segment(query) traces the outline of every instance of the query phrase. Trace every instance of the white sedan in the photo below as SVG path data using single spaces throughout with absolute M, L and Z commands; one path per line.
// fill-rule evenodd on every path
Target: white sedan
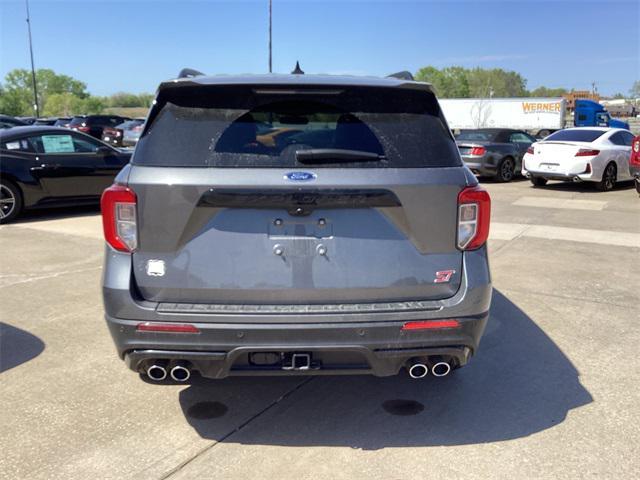
M 632 180 L 629 171 L 629 159 L 634 135 L 626 129 L 595 127 L 567 128 L 556 132 L 544 139 L 531 145 L 524 156 L 522 164 L 522 174 L 531 180 L 533 186 L 543 186 L 550 180 L 555 180 L 579 182 L 584 181 L 596 182 L 597 189 L 604 191 L 613 189 L 617 181 Z

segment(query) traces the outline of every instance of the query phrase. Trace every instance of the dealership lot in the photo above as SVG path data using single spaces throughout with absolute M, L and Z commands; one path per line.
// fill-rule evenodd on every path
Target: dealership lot
M 197 380 L 191 385 L 156 385 L 144 382 L 117 358 L 103 320 L 99 286 L 103 249 L 100 220 L 95 208 L 29 214 L 16 224 L 1 227 L 0 297 L 2 330 L 0 387 L 2 392 L 0 477 L 5 478 L 249 478 L 488 478 L 581 478 L 589 475 L 607 478 L 633 478 L 640 468 L 639 400 L 640 375 L 638 313 L 640 241 L 640 201 L 631 183 L 602 194 L 585 185 L 552 183 L 536 190 L 525 180 L 509 184 L 485 183 L 493 198 L 490 250 L 495 289 L 491 319 L 477 356 L 463 369 L 444 379 L 411 380 L 406 374 L 391 378 L 351 377 L 229 378 L 219 382 Z

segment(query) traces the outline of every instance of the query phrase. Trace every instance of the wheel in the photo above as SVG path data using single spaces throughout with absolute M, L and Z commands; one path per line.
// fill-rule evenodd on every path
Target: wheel
M 617 175 L 617 169 L 615 163 L 611 162 L 606 167 L 603 173 L 601 181 L 596 183 L 596 188 L 600 191 L 610 191 L 615 187 Z
M 18 187 L 13 183 L 3 179 L 0 183 L 0 223 L 8 223 L 15 219 L 21 212 L 23 203 L 22 200 L 22 195 Z
M 500 161 L 498 166 L 497 173 L 496 177 L 499 182 L 510 182 L 514 178 L 515 174 L 515 163 L 514 159 L 510 157 L 506 157 Z
M 531 182 L 534 187 L 539 187 L 543 186 L 547 184 L 547 179 L 540 177 L 536 177 L 532 176 L 530 179 Z

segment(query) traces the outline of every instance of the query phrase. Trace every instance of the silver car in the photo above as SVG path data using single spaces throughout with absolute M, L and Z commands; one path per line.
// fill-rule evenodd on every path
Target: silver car
M 106 245 L 103 290 L 106 319 L 119 355 L 129 367 L 155 381 L 187 381 L 193 372 L 213 379 L 231 375 L 366 374 L 389 376 L 406 369 L 412 377 L 443 376 L 467 363 L 475 353 L 487 322 L 492 290 L 486 247 L 490 217 L 490 197 L 462 161 L 430 85 L 401 79 L 297 75 L 194 77 L 162 83 L 131 162 L 101 198 Z M 295 129 L 297 135 L 284 135 L 278 140 L 259 134 L 265 124 L 269 131 Z

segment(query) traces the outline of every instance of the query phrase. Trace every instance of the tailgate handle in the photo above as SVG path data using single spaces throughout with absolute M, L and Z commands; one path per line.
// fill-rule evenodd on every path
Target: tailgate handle
M 320 208 L 356 208 L 397 207 L 402 205 L 399 200 L 393 192 L 383 189 L 277 189 L 265 190 L 220 188 L 222 189 L 211 189 L 202 196 L 197 206 L 228 208 L 263 209 L 286 208 L 291 215 L 300 216 L 308 215 L 314 210 Z

